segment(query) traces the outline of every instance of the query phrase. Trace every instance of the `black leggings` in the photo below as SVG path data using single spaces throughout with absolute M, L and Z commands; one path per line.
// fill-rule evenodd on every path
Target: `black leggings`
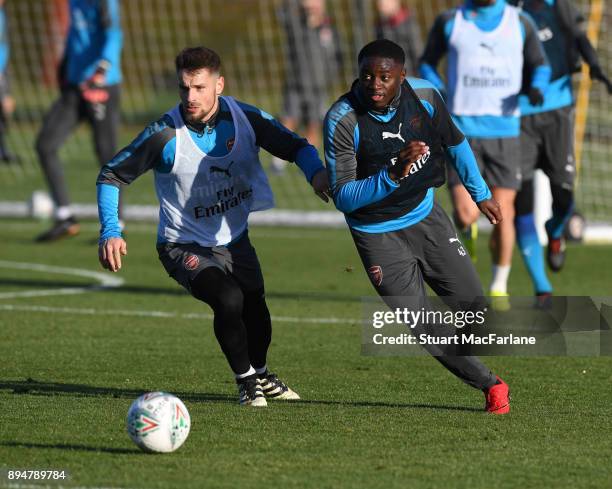
M 551 191 L 553 203 L 553 214 L 563 216 L 570 212 L 573 204 L 573 192 L 565 188 L 558 184 L 551 183 Z M 517 194 L 515 201 L 515 209 L 517 217 L 524 215 L 533 213 L 534 209 L 534 184 L 533 180 L 523 181 L 521 189 Z
M 37 137 L 36 144 L 36 150 L 54 202 L 59 206 L 66 206 L 70 204 L 70 200 L 62 166 L 58 154 L 59 150 L 69 135 L 74 131 L 81 120 L 86 120 L 90 125 L 93 131 L 95 151 L 101 167 L 112 159 L 116 152 L 118 127 L 119 123 L 120 93 L 119 85 L 107 86 L 108 100 L 102 103 L 90 103 L 83 99 L 80 89 L 75 86 L 67 87 L 45 116 L 42 127 Z
M 271 342 L 271 322 L 270 315 L 265 299 L 263 288 L 252 291 L 244 291 L 235 279 L 218 267 L 209 267 L 202 270 L 190 283 L 192 296 L 211 306 L 214 312 L 214 327 L 215 335 L 234 373 L 238 375 L 246 373 L 250 367 L 260 368 L 266 365 L 266 358 L 268 349 Z

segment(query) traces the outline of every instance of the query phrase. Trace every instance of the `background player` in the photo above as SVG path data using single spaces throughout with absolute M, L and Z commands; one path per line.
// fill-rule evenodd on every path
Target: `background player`
M 96 156 L 101 166 L 112 158 L 117 148 L 117 133 L 119 121 L 119 103 L 121 75 L 120 59 L 122 44 L 122 35 L 118 0 L 69 0 L 70 24 L 64 54 L 59 70 L 60 96 L 46 115 L 36 141 L 36 150 L 54 202 L 56 206 L 55 221 L 51 228 L 38 236 L 37 241 L 44 242 L 78 234 L 80 227 L 70 207 L 70 200 L 58 152 L 65 140 L 83 118 L 87 120 L 93 131 Z
M 325 0 L 284 0 L 278 11 L 279 22 L 285 32 L 283 105 L 281 123 L 293 132 L 303 125 L 306 139 L 315 147 L 320 147 L 321 127 L 329 94 L 328 88 L 339 71 L 342 60 L 339 35 L 327 12 Z M 282 173 L 287 163 L 280 158 L 273 158 L 271 168 L 276 173 Z
M 541 104 L 543 100 L 542 92 L 546 87 L 550 71 L 532 22 L 515 8 L 507 5 L 505 0 L 467 0 L 462 7 L 445 12 L 437 18 L 430 32 L 421 67 L 421 74 L 441 90 L 445 86 L 435 69 L 442 56 L 448 53 L 447 87 L 449 107 L 459 127 L 468 138 L 477 158 L 485 179 L 503 210 L 505 219 L 492 233 L 490 243 L 494 274 L 488 291 L 493 296 L 506 296 L 515 235 L 514 226 L 514 200 L 520 185 L 520 163 L 518 95 L 521 89 L 523 64 L 533 75 L 529 81 L 529 98 L 532 104 Z M 475 240 L 475 224 L 479 213 L 452 168 L 449 168 L 449 184 L 455 210 L 455 221 L 468 242 L 468 247 L 473 255 L 474 247 L 470 242 Z M 503 308 L 509 305 L 499 303 Z
M 6 138 L 8 126 L 8 119 L 13 112 L 15 107 L 15 102 L 10 94 L 8 76 L 8 68 L 9 54 L 10 50 L 6 15 L 4 7 L 5 0 L 0 0 L 0 161 L 8 164 L 19 160 L 7 148 Z
M 376 0 L 376 7 L 379 18 L 375 28 L 376 36 L 377 39 L 387 39 L 392 41 L 399 45 L 404 51 L 406 55 L 405 68 L 409 76 L 414 76 L 418 73 L 419 59 L 423 51 L 423 43 L 421 35 L 421 30 L 413 12 L 399 0 Z
M 196 298 L 209 304 L 213 310 L 215 335 L 234 373 L 239 389 L 239 400 L 241 405 L 266 406 L 266 398 L 299 399 L 298 395 L 267 369 L 266 360 L 271 338 L 271 321 L 265 298 L 263 277 L 255 250 L 249 241 L 247 222 L 249 212 L 273 207 L 273 195 L 258 158 L 260 146 L 279 157 L 296 162 L 320 197 L 327 202 L 327 176 L 315 148 L 280 124 L 265 112 L 229 97 L 221 97 L 224 87 L 224 77 L 220 75 L 221 61 L 216 52 L 203 47 L 184 49 L 175 59 L 181 103 L 143 131 L 131 144 L 122 150 L 101 170 L 98 180 L 98 200 L 101 228 L 99 255 L 101 264 L 112 271 L 121 269 L 121 256 L 128 252 L 118 221 L 119 186 L 129 183 L 148 170 L 154 170 L 156 191 L 160 202 L 160 218 L 157 243 L 159 257 L 168 274 Z
M 378 40 L 366 45 L 358 55 L 359 77 L 348 91 L 328 111 L 324 125 L 324 140 L 326 164 L 336 207 L 345 214 L 354 242 L 373 285 L 380 296 L 392 307 L 399 307 L 411 297 L 426 297 L 425 282 L 440 296 L 477 298 L 482 295 L 482 288 L 473 264 L 460 243 L 449 219 L 434 199 L 434 188 L 443 184 L 445 179 L 444 157 L 449 157 L 479 209 L 496 225 L 502 220 L 500 208 L 480 175 L 474 156 L 464 136 L 454 124 L 438 92 L 427 81 L 412 78 L 405 81 L 404 53 L 400 46 L 388 40 Z M 474 356 L 441 355 L 435 358 L 466 383 L 485 392 L 487 411 L 501 415 L 509 411 L 508 387 Z
M 552 68 L 551 82 L 544 94 L 544 103 L 540 106 L 532 106 L 526 96 L 520 96 L 521 120 L 522 188 L 517 195 L 515 224 L 520 252 L 533 283 L 540 306 L 544 306 L 553 289 L 546 274 L 542 249 L 539 242 L 533 215 L 534 205 L 534 170 L 540 167 L 549 177 L 552 197 L 552 216 L 545 226 L 548 237 L 547 259 L 551 270 L 556 272 L 562 269 L 565 259 L 565 244 L 563 238 L 563 231 L 574 209 L 574 198 L 573 191 L 576 168 L 574 154 L 574 103 L 571 75 L 579 66 L 579 54 L 590 67 L 591 77 L 604 83 L 609 93 L 612 93 L 612 85 L 602 70 L 595 51 L 585 33 L 583 16 L 579 13 L 569 0 L 526 0 L 510 2 L 519 6 L 532 17 Z

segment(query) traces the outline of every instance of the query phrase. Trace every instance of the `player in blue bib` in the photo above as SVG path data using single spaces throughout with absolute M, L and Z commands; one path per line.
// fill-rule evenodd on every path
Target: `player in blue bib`
M 516 8 L 507 4 L 505 0 L 465 0 L 462 6 L 439 15 L 430 32 L 420 69 L 422 75 L 440 89 L 446 89 L 449 109 L 458 126 L 468 138 L 475 153 L 485 180 L 502 207 L 506 220 L 492 232 L 490 243 L 493 270 L 489 293 L 501 298 L 494 303 L 508 308 L 507 282 L 510 271 L 515 235 L 513 220 L 515 197 L 521 183 L 519 94 L 523 83 L 523 67 L 532 75 L 527 82 L 531 104 L 541 104 L 550 73 L 542 47 L 532 22 Z M 469 243 L 475 239 L 475 223 L 479 214 L 452 168 L 449 167 L 449 186 L 455 210 L 455 221 Z M 445 84 L 435 70 L 439 61 L 447 54 L 447 75 Z
M 168 274 L 196 298 L 210 305 L 214 312 L 214 332 L 238 383 L 240 405 L 266 406 L 266 399 L 299 399 L 298 395 L 267 368 L 266 359 L 272 333 L 270 316 L 265 300 L 263 276 L 255 251 L 249 240 L 247 220 L 250 212 L 273 207 L 273 195 L 258 157 L 260 147 L 283 159 L 296 162 L 319 196 L 327 201 L 327 175 L 314 147 L 258 108 L 221 95 L 224 88 L 224 77 L 220 75 L 221 61 L 216 52 L 203 47 L 184 49 L 175 59 L 181 102 L 148 127 L 128 146 L 103 167 L 98 178 L 98 203 L 101 226 L 99 257 L 103 267 L 115 272 L 121 268 L 121 256 L 127 253 L 127 245 L 121 234 L 118 217 L 119 187 L 130 183 L 148 170 L 154 170 L 156 192 L 160 203 L 157 247 L 159 258 Z

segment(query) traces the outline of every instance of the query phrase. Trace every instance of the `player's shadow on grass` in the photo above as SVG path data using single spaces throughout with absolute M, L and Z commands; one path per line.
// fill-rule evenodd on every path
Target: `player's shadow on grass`
M 50 382 L 39 382 L 30 378 L 26 380 L 6 381 L 0 380 L 0 391 L 5 390 L 9 390 L 16 394 L 20 395 L 24 394 L 54 396 L 63 394 L 68 395 L 90 397 L 105 397 L 135 399 L 145 393 L 151 391 L 151 389 L 139 388 L 130 388 L 130 389 L 110 387 L 102 387 L 79 384 L 73 384 Z M 172 391 L 173 394 L 184 400 L 195 402 L 236 402 L 235 397 L 221 394 L 211 393 L 183 392 Z
M 0 390 L 10 390 L 15 394 L 43 395 L 52 396 L 64 394 L 69 395 L 93 397 L 106 397 L 134 399 L 151 389 L 128 389 L 109 387 L 101 387 L 78 384 L 71 384 L 48 382 L 39 382 L 33 379 L 12 381 L 0 381 Z M 417 409 L 480 412 L 484 410 L 471 407 L 415 403 L 401 403 L 374 401 L 326 400 L 298 400 L 289 403 L 299 405 L 321 405 L 355 407 L 371 407 Z M 218 402 L 235 404 L 237 399 L 233 396 L 211 393 L 183 392 L 172 391 L 172 393 L 185 401 L 198 402 Z
M 22 442 L 12 441 L 5 442 L 0 442 L 0 446 L 3 446 L 17 448 L 52 449 L 57 449 L 73 451 L 79 451 L 105 453 L 118 454 L 146 454 L 142 451 L 135 448 L 131 449 L 123 448 L 101 447 L 73 444 L 38 443 Z
M 401 403 L 374 401 L 341 401 L 319 400 L 300 400 L 296 401 L 289 401 L 293 404 L 331 405 L 338 406 L 361 407 L 376 407 L 391 408 L 414 409 L 445 410 L 452 411 L 475 412 L 484 412 L 484 409 L 464 406 L 441 405 L 435 404 L 411 403 Z
M 360 303 L 360 297 L 353 294 L 326 293 L 308 292 L 279 292 L 272 290 L 266 290 L 266 298 L 270 299 L 309 301 L 337 302 Z

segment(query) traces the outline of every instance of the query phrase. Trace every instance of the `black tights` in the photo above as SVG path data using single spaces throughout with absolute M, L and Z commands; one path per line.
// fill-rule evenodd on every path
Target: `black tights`
M 564 216 L 571 212 L 573 204 L 573 193 L 570 189 L 565 188 L 558 184 L 551 184 L 551 191 L 553 203 L 553 213 L 557 216 Z M 523 181 L 521 190 L 517 194 L 515 201 L 515 209 L 517 217 L 524 215 L 533 213 L 534 209 L 534 187 L 533 180 Z
M 194 297 L 210 305 L 214 312 L 214 327 L 215 335 L 232 369 L 235 374 L 245 374 L 251 366 L 255 368 L 260 368 L 266 365 L 266 357 L 268 348 L 271 342 L 271 324 L 270 315 L 265 299 L 263 287 L 254 291 L 244 291 L 234 278 L 217 267 L 208 267 L 201 271 L 191 282 L 191 292 Z

